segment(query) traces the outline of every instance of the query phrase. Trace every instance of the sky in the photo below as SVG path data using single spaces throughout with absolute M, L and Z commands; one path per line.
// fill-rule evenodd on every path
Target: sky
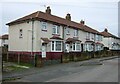
M 65 18 L 66 14 L 69 13 L 71 14 L 71 20 L 79 23 L 81 19 L 85 20 L 85 24 L 101 32 L 102 31 L 106 28 L 108 28 L 108 31 L 117 36 L 118 36 L 118 1 L 120 0 L 2 0 L 0 4 L 0 25 L 1 23 L 0 29 L 1 27 L 0 35 L 9 33 L 8 32 L 8 26 L 5 24 L 7 23 L 15 20 L 24 16 L 32 13 L 37 11 L 41 11 L 45 12 L 46 7 L 44 6 L 50 6 L 51 8 L 51 13 L 54 15 Z

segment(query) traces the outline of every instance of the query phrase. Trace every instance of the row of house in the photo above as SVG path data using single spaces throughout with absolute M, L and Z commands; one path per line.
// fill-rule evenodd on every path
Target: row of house
M 22 53 L 28 53 L 30 54 L 37 53 L 42 55 L 42 57 L 46 57 L 48 55 L 52 54 L 56 55 L 60 54 L 64 52 L 77 52 L 90 51 L 88 52 L 95 51 L 100 51 L 104 49 L 106 47 L 110 49 L 120 50 L 120 38 L 117 37 L 109 33 L 107 29 L 106 29 L 102 32 L 100 32 L 90 27 L 85 24 L 85 21 L 81 20 L 80 23 L 75 22 L 71 20 L 71 15 L 68 13 L 65 18 L 62 18 L 51 14 L 51 10 L 48 6 L 45 12 L 38 11 L 29 15 L 23 17 L 9 23 L 6 24 L 9 26 L 9 52 Z

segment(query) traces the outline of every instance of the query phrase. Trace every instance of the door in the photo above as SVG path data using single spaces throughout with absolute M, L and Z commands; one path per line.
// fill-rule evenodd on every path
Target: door
M 46 56 L 46 46 L 44 45 L 42 45 L 42 58 L 45 58 Z
M 70 48 L 68 43 L 67 45 L 66 43 L 66 52 L 69 52 L 69 48 Z

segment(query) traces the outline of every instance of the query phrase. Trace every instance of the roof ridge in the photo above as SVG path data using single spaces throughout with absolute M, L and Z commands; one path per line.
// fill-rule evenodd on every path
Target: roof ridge
M 39 12 L 41 11 L 37 11 L 37 13 L 35 17 L 38 17 L 39 16 Z

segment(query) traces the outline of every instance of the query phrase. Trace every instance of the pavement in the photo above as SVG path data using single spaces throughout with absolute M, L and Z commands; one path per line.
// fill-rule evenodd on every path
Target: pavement
M 88 60 L 84 61 L 76 62 L 72 62 L 59 64 L 47 66 L 39 68 L 35 67 L 32 67 L 28 69 L 25 69 L 18 71 L 11 72 L 7 73 L 3 73 L 3 77 L 2 75 L 3 80 L 5 80 L 9 78 L 14 78 L 18 79 L 25 78 L 26 80 L 21 80 L 24 81 L 26 82 L 27 80 L 27 77 L 31 76 L 32 74 L 34 79 L 35 76 L 36 78 L 36 80 L 32 80 L 31 78 L 31 81 L 35 81 L 37 82 L 44 81 L 52 79 L 50 78 L 59 77 L 57 76 L 62 77 L 64 75 L 66 75 L 78 72 L 80 70 L 80 66 L 82 70 L 83 68 L 83 71 L 89 68 L 90 69 L 94 68 L 95 67 L 97 66 L 94 66 L 90 67 L 92 66 L 84 67 L 82 66 L 85 65 L 89 65 L 87 64 L 95 65 L 99 65 L 99 64 L 101 65 L 104 60 L 115 59 L 113 58 L 118 58 L 118 56 L 114 56 L 112 57 L 108 57 L 93 59 Z M 36 75 L 40 75 L 44 77 L 39 79 L 38 78 L 40 77 Z M 53 75 L 53 73 L 56 73 L 56 75 Z M 20 80 L 18 80 L 18 81 L 22 81 Z M 50 76 L 47 75 L 49 74 Z

